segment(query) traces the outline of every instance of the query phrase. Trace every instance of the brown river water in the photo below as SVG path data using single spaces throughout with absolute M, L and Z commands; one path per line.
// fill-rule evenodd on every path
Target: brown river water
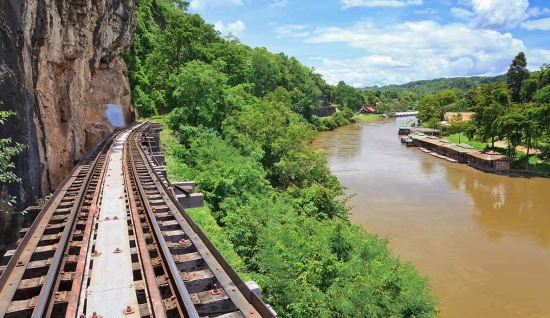
M 313 149 L 325 149 L 330 168 L 349 192 L 358 194 L 349 202 L 353 207 L 350 218 L 354 223 L 363 225 L 370 231 L 390 239 L 390 248 L 403 260 L 412 262 L 423 276 L 427 276 L 436 294 L 440 298 L 441 317 L 550 317 L 550 180 L 541 178 L 525 179 L 484 173 L 464 165 L 450 162 L 428 155 L 415 148 L 408 148 L 401 144 L 397 135 L 399 123 L 407 119 L 399 118 L 373 123 L 359 123 L 339 128 L 335 131 L 320 133 L 312 145 Z

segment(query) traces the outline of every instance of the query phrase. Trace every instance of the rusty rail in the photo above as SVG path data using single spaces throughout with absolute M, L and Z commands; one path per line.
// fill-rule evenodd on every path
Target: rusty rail
M 19 244 L 22 248 L 18 248 L 6 267 L 6 269 L 0 278 L 0 316 L 22 316 L 42 317 L 54 303 L 67 304 L 67 292 L 53 294 L 53 287 L 57 285 L 56 280 L 59 276 L 61 263 L 68 259 L 72 263 L 77 263 L 78 259 L 63 254 L 69 246 L 69 238 L 76 224 L 77 212 L 82 208 L 85 212 L 90 209 L 82 205 L 88 198 L 84 197 L 88 187 L 97 187 L 97 183 L 91 185 L 90 181 L 95 174 L 101 173 L 109 146 L 115 136 L 105 140 L 91 151 L 87 155 L 72 171 L 68 178 L 66 178 L 41 211 L 33 224 Z M 66 280 L 66 276 L 60 278 Z M 48 257 L 53 253 L 53 257 Z

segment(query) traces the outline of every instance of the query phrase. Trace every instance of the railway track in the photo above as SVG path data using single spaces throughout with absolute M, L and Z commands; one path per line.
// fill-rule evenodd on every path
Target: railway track
M 191 317 L 215 317 L 226 318 L 249 317 L 277 317 L 256 293 L 252 292 L 178 203 L 173 187 L 161 173 L 151 146 L 151 139 L 158 143 L 158 126 L 145 123 L 130 128 L 105 141 L 79 163 L 42 210 L 30 229 L 26 230 L 18 248 L 0 278 L 0 317 Z
M 20 241 L 17 249 L 0 278 L 0 316 L 11 317 L 23 317 L 62 316 L 70 301 L 69 293 L 80 266 L 83 262 L 81 250 L 88 250 L 86 235 L 93 217 L 97 212 L 97 191 L 104 175 L 104 168 L 110 154 L 110 147 L 116 135 L 99 145 L 82 160 L 72 171 L 39 214 L 31 227 L 22 232 L 23 237 Z

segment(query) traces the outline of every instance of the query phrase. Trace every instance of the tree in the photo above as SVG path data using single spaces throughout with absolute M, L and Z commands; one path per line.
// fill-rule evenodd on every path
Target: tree
M 475 99 L 474 114 L 472 118 L 472 122 L 475 128 L 475 132 L 483 141 L 487 141 L 490 137 L 492 144 L 493 148 L 495 139 L 499 134 L 499 127 L 503 127 L 500 125 L 496 125 L 495 122 L 499 116 L 506 114 L 510 107 L 510 91 L 506 85 L 500 81 L 496 83 L 493 83 L 481 85 L 476 88 Z M 469 137 L 474 137 L 470 135 Z
M 497 126 L 502 135 L 505 136 L 508 141 L 508 156 L 511 158 L 515 158 L 516 150 L 517 146 L 521 143 L 523 136 L 523 132 L 525 128 L 526 122 L 524 116 L 518 111 L 514 111 L 502 115 L 498 117 L 495 121 L 494 125 Z
M 460 90 L 456 89 L 445 89 L 435 94 L 435 98 L 440 107 L 442 107 L 450 105 L 458 101 L 460 94 Z
M 435 130 L 439 130 L 441 127 L 441 123 L 439 119 L 435 118 L 432 118 L 425 122 L 425 126 L 428 128 L 434 129 Z
M 172 115 L 181 119 L 181 123 L 191 125 L 196 127 L 202 125 L 220 131 L 222 122 L 230 111 L 229 104 L 226 99 L 227 89 L 226 83 L 227 77 L 216 70 L 210 65 L 198 61 L 194 61 L 181 68 L 179 74 L 171 78 L 171 82 L 175 85 L 176 89 L 174 90 L 173 97 L 178 106 Z
M 529 78 L 529 72 L 527 69 L 527 63 L 526 58 L 524 52 L 519 52 L 516 56 L 511 63 L 507 72 L 507 83 L 509 88 L 511 92 L 511 97 L 513 102 L 518 103 L 521 101 L 521 92 L 524 81 Z
M 265 48 L 257 48 L 253 50 L 251 60 L 251 77 L 250 82 L 254 84 L 254 95 L 258 97 L 263 97 L 276 88 L 279 80 L 279 70 L 275 60 Z
M 419 105 L 419 112 L 417 116 L 420 121 L 424 123 L 429 121 L 433 119 L 440 121 L 441 111 L 438 102 L 433 94 L 427 94 L 420 100 Z
M 340 81 L 336 87 L 335 92 L 335 102 L 339 104 L 343 107 L 347 107 L 354 111 L 358 110 L 362 107 L 364 102 L 363 97 L 360 92 L 356 89 L 348 85 L 344 81 Z

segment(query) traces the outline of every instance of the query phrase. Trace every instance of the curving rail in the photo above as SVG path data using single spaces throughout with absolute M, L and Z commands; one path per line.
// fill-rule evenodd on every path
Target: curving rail
M 158 135 L 159 128 L 146 122 L 128 128 L 105 140 L 86 156 L 72 171 L 39 214 L 30 229 L 23 231 L 24 236 L 0 278 L 0 317 L 77 317 L 81 318 L 136 317 L 185 317 L 189 318 L 208 317 L 230 318 L 247 317 L 277 317 L 257 294 L 251 291 L 202 231 L 179 204 L 172 185 L 161 174 L 151 149 L 150 140 Z M 123 244 L 121 248 L 112 249 L 113 244 Z

